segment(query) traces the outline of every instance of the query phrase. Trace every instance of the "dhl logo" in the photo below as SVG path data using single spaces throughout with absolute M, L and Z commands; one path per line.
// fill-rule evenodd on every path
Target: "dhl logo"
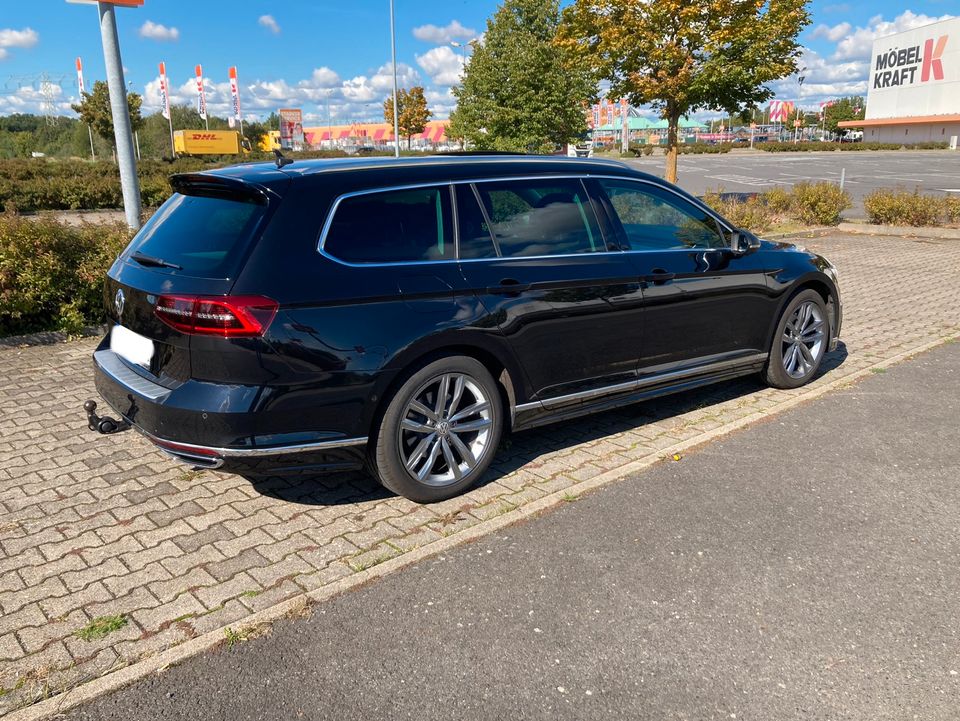
M 218 136 L 214 133 L 192 133 L 191 136 L 191 140 L 198 141 L 213 140 L 217 140 Z

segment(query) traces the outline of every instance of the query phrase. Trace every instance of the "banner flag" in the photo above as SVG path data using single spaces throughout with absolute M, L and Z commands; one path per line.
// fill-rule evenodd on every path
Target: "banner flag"
M 195 68 L 196 76 L 196 81 L 198 97 L 198 112 L 202 120 L 207 120 L 207 115 L 205 95 L 203 80 L 202 69 L 201 65 L 197 64 Z
M 165 62 L 159 63 L 160 80 L 161 112 L 163 117 L 168 120 L 171 118 L 170 109 L 170 104 L 168 90 L 167 79 L 165 69 Z
M 81 58 L 77 57 L 76 60 L 76 65 L 78 85 L 80 97 L 82 97 L 85 91 L 82 68 L 82 63 Z
M 238 121 L 242 120 L 236 66 L 229 67 L 230 86 L 232 98 L 233 114 L 234 119 Z

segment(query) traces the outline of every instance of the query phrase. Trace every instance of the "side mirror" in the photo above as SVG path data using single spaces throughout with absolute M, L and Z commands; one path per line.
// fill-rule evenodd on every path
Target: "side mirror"
M 759 248 L 761 244 L 760 239 L 756 236 L 748 231 L 740 229 L 732 231 L 728 236 L 729 242 L 729 247 L 737 254 L 744 254 L 751 250 Z

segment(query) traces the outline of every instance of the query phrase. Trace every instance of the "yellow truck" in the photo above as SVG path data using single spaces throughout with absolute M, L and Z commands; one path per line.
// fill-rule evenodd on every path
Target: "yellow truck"
M 184 155 L 198 155 L 213 154 L 218 155 L 237 154 L 248 152 L 241 141 L 240 132 L 232 130 L 219 130 L 215 131 L 201 130 L 179 130 L 174 132 L 174 145 L 176 153 Z

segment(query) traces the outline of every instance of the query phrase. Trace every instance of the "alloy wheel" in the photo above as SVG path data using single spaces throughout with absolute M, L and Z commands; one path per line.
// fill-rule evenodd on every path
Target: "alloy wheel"
M 434 486 L 440 486 L 459 481 L 476 467 L 489 449 L 489 441 L 494 419 L 490 400 L 475 379 L 464 373 L 444 373 L 425 382 L 413 395 L 403 412 L 398 430 L 398 444 L 402 462 L 409 474 L 420 482 Z
M 792 312 L 785 325 L 782 337 L 782 361 L 785 372 L 791 377 L 797 379 L 806 377 L 816 366 L 822 352 L 825 338 L 825 324 L 822 310 L 818 304 L 812 301 L 804 301 Z

